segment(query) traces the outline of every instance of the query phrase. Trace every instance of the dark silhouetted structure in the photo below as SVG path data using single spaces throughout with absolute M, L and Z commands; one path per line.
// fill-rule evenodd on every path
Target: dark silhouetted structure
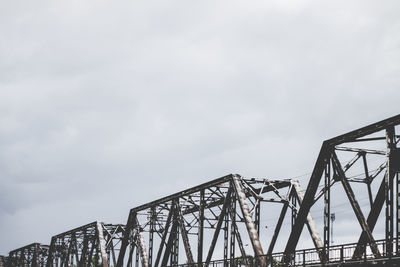
M 325 141 L 323 143 L 305 193 L 301 190 L 299 182 L 293 179 L 279 180 L 272 179 L 246 178 L 234 173 L 131 209 L 126 225 L 115 225 L 95 222 L 55 236 L 51 240 L 50 247 L 36 243 L 10 252 L 8 259 L 0 258 L 0 267 L 6 261 L 9 266 L 76 266 L 129 267 L 134 266 L 149 267 L 182 266 L 367 266 L 400 266 L 400 239 L 400 150 L 398 146 L 400 136 L 396 134 L 396 128 L 400 123 L 400 115 L 387 119 Z M 331 205 L 338 198 L 346 198 L 355 223 L 359 225 L 360 236 L 353 243 L 332 245 L 330 241 Z M 271 213 L 275 204 L 280 204 L 280 210 L 271 222 L 275 230 L 268 240 L 260 233 L 263 219 Z M 320 237 L 310 210 L 317 205 L 323 206 L 323 232 Z M 315 247 L 296 250 L 305 225 Z M 286 244 L 283 252 L 274 252 L 278 238 L 282 236 L 282 227 L 286 218 L 290 221 L 290 230 L 283 234 Z M 384 224 L 382 236 L 378 241 L 374 230 L 380 218 Z M 369 202 L 368 208 L 359 204 L 359 198 L 364 190 Z M 341 188 L 342 194 L 331 193 L 335 188 Z M 291 151 L 301 156 L 303 152 Z

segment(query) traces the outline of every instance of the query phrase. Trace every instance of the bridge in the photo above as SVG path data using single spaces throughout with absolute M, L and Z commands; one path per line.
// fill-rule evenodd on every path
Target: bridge
M 48 245 L 36 243 L 11 251 L 7 257 L 0 256 L 0 266 L 33 266 L 37 267 L 68 266 L 97 266 L 108 267 L 139 266 L 143 267 L 188 266 L 262 266 L 400 266 L 400 179 L 400 150 L 398 146 L 400 136 L 395 133 L 400 121 L 400 114 L 387 119 L 330 139 L 323 142 L 305 191 L 301 187 L 299 181 L 292 179 L 247 178 L 238 174 L 231 174 L 131 209 L 126 224 L 108 224 L 96 221 L 52 237 Z M 347 199 L 346 208 L 350 211 L 351 227 L 357 226 L 359 235 L 353 242 L 332 245 L 332 205 L 339 199 Z M 267 217 L 274 230 L 270 235 L 265 235 L 264 222 Z M 310 248 L 299 248 L 299 241 L 309 239 Z M 359 201 L 364 195 L 369 205 L 361 205 Z M 321 207 L 322 215 L 316 213 L 316 207 Z M 315 218 L 322 218 L 322 223 L 318 225 Z M 277 250 L 277 243 L 284 245 L 281 250 Z

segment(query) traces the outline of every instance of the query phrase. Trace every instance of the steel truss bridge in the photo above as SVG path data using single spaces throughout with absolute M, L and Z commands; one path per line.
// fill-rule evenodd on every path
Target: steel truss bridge
M 281 180 L 246 178 L 237 174 L 232 174 L 131 209 L 126 225 L 101 223 L 97 221 L 52 237 L 49 245 L 34 243 L 10 252 L 7 257 L 0 256 L 0 266 L 33 266 L 37 267 L 92 266 L 111 267 L 220 266 L 370 266 L 400 266 L 400 150 L 398 146 L 400 136 L 395 133 L 400 121 L 400 115 L 398 115 L 325 141 L 324 140 L 305 192 L 301 188 L 299 182 L 294 179 Z M 359 234 L 353 243 L 333 245 L 331 231 L 332 204 L 339 199 L 347 199 L 346 208 L 352 212 L 345 219 L 352 219 L 349 227 Z M 268 215 L 273 222 L 273 232 L 267 237 L 262 226 Z M 310 239 L 311 249 L 298 249 L 300 237 Z M 359 203 L 359 199 L 364 194 L 368 200 L 367 208 Z M 281 251 L 276 252 L 277 239 L 286 246 Z M 314 212 L 314 207 L 322 207 L 322 216 Z M 317 225 L 313 217 L 323 218 L 321 225 Z M 278 210 L 274 216 L 272 210 Z

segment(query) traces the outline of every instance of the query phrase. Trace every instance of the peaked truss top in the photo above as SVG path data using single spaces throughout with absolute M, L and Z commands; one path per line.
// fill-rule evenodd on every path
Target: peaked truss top
M 390 196 L 393 192 L 393 178 L 397 169 L 392 167 L 400 165 L 400 159 L 398 149 L 395 147 L 399 140 L 395 133 L 395 126 L 400 125 L 400 114 L 392 117 L 327 140 L 323 142 L 322 146 L 315 165 L 305 194 L 303 204 L 300 209 L 285 249 L 286 261 L 290 259 L 295 250 L 307 217 L 311 207 L 320 196 L 324 195 L 325 201 L 325 210 L 330 214 L 329 207 L 330 200 L 329 193 L 329 189 L 336 180 L 341 181 L 362 229 L 364 233 L 359 241 L 365 245 L 365 241 L 371 244 L 371 249 L 377 257 L 380 254 L 374 243 L 375 242 L 372 236 L 372 232 L 384 201 L 386 204 L 386 215 L 390 225 L 387 225 L 387 237 L 392 243 L 393 233 L 393 200 Z M 347 178 L 345 173 L 359 158 L 363 158 L 366 178 L 362 180 L 370 186 L 373 177 L 368 172 L 368 162 L 365 155 L 369 153 L 387 156 L 387 160 L 378 169 L 378 175 L 382 170 L 386 169 L 386 173 L 383 179 L 382 185 L 377 195 L 375 204 L 368 219 L 365 219 L 349 183 L 352 180 Z M 387 142 L 387 147 L 382 148 L 386 151 L 376 151 L 365 149 L 344 148 L 338 146 L 347 143 L 377 141 L 382 140 Z M 335 151 L 348 151 L 358 153 L 353 161 L 343 167 L 342 166 Z M 315 198 L 317 189 L 325 172 L 325 186 L 321 194 Z M 385 130 L 384 136 L 369 136 Z M 325 222 L 325 233 L 329 225 L 329 217 Z M 370 190 L 370 199 L 372 205 L 372 196 Z M 330 245 L 325 241 L 325 248 Z M 332 175 L 333 182 L 328 181 Z M 329 236 L 327 232 L 323 235 Z M 390 168 L 385 168 L 389 166 L 393 166 Z M 392 246 L 388 243 L 389 248 Z

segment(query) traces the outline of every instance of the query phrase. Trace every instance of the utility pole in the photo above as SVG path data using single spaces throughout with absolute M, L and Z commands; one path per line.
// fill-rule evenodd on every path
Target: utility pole
M 331 218 L 331 242 L 332 246 L 334 242 L 333 235 L 333 223 L 335 220 L 335 213 L 331 213 L 330 220 Z

